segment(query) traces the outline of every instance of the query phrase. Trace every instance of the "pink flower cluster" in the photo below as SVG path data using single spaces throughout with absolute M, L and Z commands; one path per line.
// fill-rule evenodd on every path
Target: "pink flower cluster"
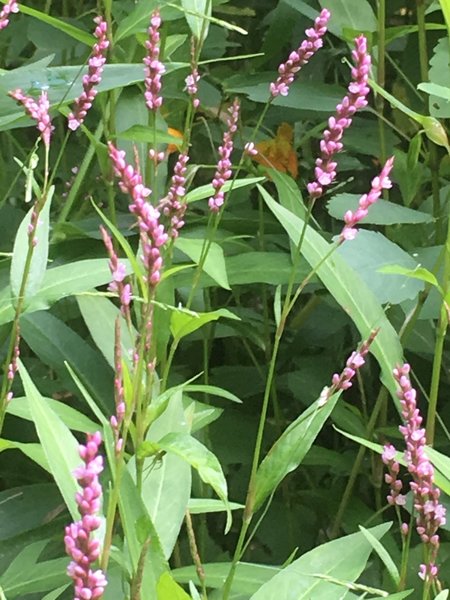
M 104 227 L 100 225 L 100 229 L 105 247 L 107 250 L 110 258 L 109 265 L 112 277 L 112 281 L 108 287 L 108 291 L 116 292 L 119 296 L 121 307 L 121 312 L 125 317 L 129 317 L 129 307 L 131 300 L 131 287 L 129 283 L 124 284 L 124 280 L 126 276 L 126 268 L 124 264 L 119 261 L 113 246 L 111 238 Z
M 108 146 L 115 173 L 120 178 L 119 185 L 122 191 L 129 194 L 132 199 L 129 209 L 131 213 L 135 214 L 138 220 L 143 254 L 142 258 L 147 274 L 146 279 L 149 287 L 155 287 L 160 280 L 162 264 L 160 249 L 167 241 L 168 237 L 159 221 L 160 212 L 146 200 L 152 191 L 144 185 L 140 173 L 131 165 L 127 164 L 124 151 L 118 150 L 110 141 Z
M 19 13 L 19 3 L 15 0 L 8 0 L 8 1 L 0 12 L 0 30 L 6 28 L 9 23 L 9 18 L 11 13 Z
M 51 119 L 49 113 L 50 106 L 47 93 L 46 91 L 42 91 L 41 95 L 37 101 L 33 98 L 24 94 L 21 89 L 17 89 L 8 93 L 15 100 L 21 103 L 31 118 L 37 122 L 37 127 L 41 134 L 41 137 L 46 147 L 49 148 L 51 135 L 54 128 L 51 124 Z
M 186 209 L 186 203 L 182 201 L 186 193 L 185 184 L 186 186 L 186 178 L 187 164 L 189 160 L 187 153 L 180 153 L 177 161 L 175 165 L 170 187 L 167 196 L 161 202 L 159 207 L 163 214 L 170 219 L 170 236 L 174 239 L 178 237 L 178 233 L 184 224 L 184 216 Z
M 396 458 L 396 448 L 391 444 L 387 444 L 383 447 L 382 460 L 387 467 L 388 471 L 385 475 L 385 480 L 388 485 L 390 485 L 390 493 L 387 497 L 388 504 L 402 506 L 406 504 L 406 496 L 400 493 L 403 486 L 402 481 L 398 477 L 400 466 Z
M 187 93 L 192 97 L 192 102 L 194 109 L 198 108 L 200 104 L 200 100 L 197 96 L 198 90 L 198 84 L 200 80 L 200 76 L 196 67 L 193 67 L 192 72 L 186 77 L 185 81 Z
M 222 145 L 218 148 L 220 158 L 218 162 L 212 185 L 215 191 L 214 195 L 209 200 L 209 207 L 212 212 L 218 212 L 224 201 L 224 195 L 223 186 L 230 178 L 232 174 L 231 165 L 231 156 L 234 146 L 233 139 L 237 129 L 237 125 L 239 116 L 240 106 L 239 100 L 236 98 L 231 106 L 228 110 L 229 114 L 227 121 L 227 130 L 224 132 Z
M 316 180 L 308 184 L 307 188 L 311 199 L 319 198 L 323 193 L 325 187 L 330 185 L 335 180 L 337 164 L 333 158 L 336 153 L 340 152 L 343 148 L 342 138 L 345 130 L 351 125 L 353 117 L 356 111 L 367 106 L 367 96 L 370 90 L 368 86 L 368 80 L 371 63 L 371 59 L 367 51 L 367 39 L 362 35 L 355 39 L 355 49 L 352 53 L 355 63 L 351 73 L 353 79 L 348 88 L 348 93 L 336 108 L 336 114 L 328 119 L 328 129 L 324 130 L 323 138 L 320 143 L 321 155 L 316 161 L 315 174 Z
M 346 365 L 341 374 L 335 373 L 332 377 L 332 386 L 323 388 L 319 400 L 319 406 L 324 405 L 331 396 L 339 390 L 347 390 L 352 386 L 352 382 L 357 370 L 365 364 L 365 358 L 368 353 L 372 343 L 378 333 L 378 329 L 371 332 L 367 340 L 363 342 L 358 350 L 353 352 L 346 361 Z
M 74 600 L 95 600 L 101 598 L 107 583 L 104 573 L 100 570 L 93 571 L 92 566 L 100 556 L 100 542 L 92 538 L 91 534 L 100 527 L 101 522 L 98 514 L 100 510 L 102 491 L 98 476 L 103 471 L 103 457 L 97 454 L 101 441 L 101 433 L 87 434 L 87 445 L 80 445 L 79 453 L 85 465 L 75 470 L 75 476 L 82 489 L 76 496 L 79 512 L 81 516 L 81 520 L 66 527 L 64 540 L 67 554 L 72 558 L 67 570 L 68 575 L 74 580 Z
M 323 9 L 320 14 L 315 20 L 313 28 L 309 28 L 305 32 L 307 39 L 303 41 L 296 51 L 292 51 L 286 62 L 281 64 L 278 69 L 279 76 L 276 81 L 270 84 L 270 92 L 273 99 L 279 95 L 287 96 L 289 92 L 289 88 L 298 72 L 323 45 L 323 37 L 327 30 L 327 24 L 331 15 L 327 9 Z
M 159 11 L 155 10 L 151 17 L 151 23 L 148 31 L 149 39 L 144 43 L 147 50 L 147 54 L 144 58 L 145 70 L 145 78 L 144 82 L 146 90 L 144 94 L 147 106 L 151 110 L 157 110 L 162 104 L 162 98 L 160 95 L 161 85 L 161 77 L 165 72 L 165 68 L 159 59 L 160 51 L 159 45 L 160 39 L 159 29 L 161 25 L 161 19 Z
M 340 235 L 340 241 L 351 240 L 355 238 L 358 230 L 355 227 L 361 220 L 367 216 L 369 207 L 377 201 L 380 197 L 383 189 L 390 189 L 392 185 L 389 175 L 393 167 L 394 158 L 390 157 L 386 162 L 379 176 L 375 177 L 371 183 L 371 189 L 369 193 L 364 195 L 360 198 L 358 208 L 355 212 L 347 211 L 344 216 L 345 224 Z
M 431 582 L 436 580 L 438 575 L 438 568 L 436 562 L 439 546 L 439 536 L 437 532 L 440 526 L 446 523 L 446 510 L 439 501 L 440 491 L 434 484 L 434 469 L 425 452 L 426 439 L 425 430 L 422 426 L 422 418 L 416 403 L 416 390 L 412 387 L 409 376 L 410 364 L 405 364 L 394 369 L 393 374 L 400 387 L 398 394 L 400 401 L 404 423 L 399 429 L 403 436 L 406 444 L 405 460 L 413 480 L 410 484 L 414 497 L 414 507 L 417 514 L 416 521 L 416 529 L 427 550 L 428 563 L 420 565 L 419 576 L 426 581 Z
M 82 78 L 83 91 L 80 97 L 75 100 L 75 107 L 74 112 L 71 112 L 68 117 L 68 128 L 74 131 L 80 127 L 97 94 L 96 86 L 100 83 L 104 66 L 106 62 L 106 51 L 109 46 L 109 42 L 107 38 L 107 23 L 102 17 L 98 16 L 93 20 L 97 25 L 94 32 L 97 41 L 94 45 L 88 63 L 88 73 Z

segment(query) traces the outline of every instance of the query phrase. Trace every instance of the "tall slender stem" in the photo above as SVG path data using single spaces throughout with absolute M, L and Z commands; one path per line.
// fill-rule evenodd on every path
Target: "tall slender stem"
M 384 89 L 385 83 L 385 66 L 386 44 L 386 37 L 385 33 L 386 25 L 386 0 L 378 0 L 378 41 L 377 64 L 377 84 Z M 380 147 L 380 157 L 381 165 L 385 163 L 387 157 L 385 124 L 383 119 L 385 102 L 383 97 L 381 94 L 377 94 L 376 101 L 376 106 L 379 116 L 378 120 Z M 383 194 L 386 195 L 387 191 L 384 190 Z

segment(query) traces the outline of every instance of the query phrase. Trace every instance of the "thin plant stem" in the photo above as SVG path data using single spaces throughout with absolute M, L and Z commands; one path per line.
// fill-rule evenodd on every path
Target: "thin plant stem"
M 440 377 L 442 367 L 444 344 L 449 321 L 449 307 L 444 297 L 441 306 L 439 320 L 437 325 L 435 346 L 434 351 L 431 382 L 429 398 L 429 403 L 426 427 L 426 437 L 428 445 L 433 445 L 435 436 L 435 428 Z M 450 285 L 450 218 L 448 222 L 447 238 L 445 248 L 443 283 L 442 287 L 445 295 L 449 289 Z
M 207 600 L 207 596 L 206 583 L 205 573 L 199 553 L 196 540 L 194 528 L 193 527 L 192 518 L 189 510 L 187 510 L 185 514 L 185 520 L 189 543 L 190 551 L 191 556 L 196 568 L 196 572 L 201 586 L 202 592 L 202 600 Z
M 378 42 L 377 65 L 377 82 L 380 87 L 385 88 L 385 65 L 386 43 L 386 0 L 378 0 Z M 383 165 L 386 161 L 387 156 L 386 147 L 386 136 L 385 125 L 383 119 L 379 117 L 378 121 L 380 145 L 380 160 Z M 378 93 L 376 100 L 377 111 L 381 117 L 384 113 L 384 98 Z M 384 190 L 383 194 L 387 194 L 387 190 Z

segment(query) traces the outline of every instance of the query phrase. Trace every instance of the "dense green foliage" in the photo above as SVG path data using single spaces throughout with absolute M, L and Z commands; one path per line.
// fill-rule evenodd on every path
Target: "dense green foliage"
M 428 560 L 417 532 L 407 469 L 402 468 L 406 506 L 388 506 L 381 451 L 391 441 L 402 457 L 405 443 L 398 427 L 402 420 L 393 368 L 408 361 L 427 437 L 442 505 L 450 507 L 449 353 L 447 327 L 450 316 L 450 152 L 445 131 L 450 115 L 449 0 L 172 0 L 79 0 L 28 1 L 0 33 L 0 356 L 3 367 L 0 383 L 0 598 L 30 600 L 73 599 L 64 546 L 64 527 L 78 519 L 74 470 L 82 463 L 77 449 L 89 433 L 103 433 L 103 519 L 96 536 L 106 548 L 99 560 L 108 580 L 104 600 L 324 600 L 386 597 L 445 600 L 450 582 L 449 524 L 440 527 L 439 582 L 429 586 L 418 577 L 419 565 Z M 153 193 L 147 200 L 155 206 L 167 195 L 179 151 L 188 151 L 186 212 L 179 236 L 162 246 L 162 280 L 150 286 L 141 258 L 144 253 L 136 219 L 114 173 L 108 141 L 123 149 Z M 358 113 L 343 139 L 344 151 L 337 155 L 337 179 L 316 202 L 307 197 L 322 134 L 349 86 L 354 38 L 364 33 L 372 59 L 369 105 Z M 93 42 L 93 18 L 100 13 L 107 20 L 110 43 L 98 95 L 79 130 L 69 131 L 66 118 L 82 91 L 82 80 Z M 299 44 L 322 8 L 332 12 L 323 47 L 300 72 L 287 95 L 270 99 L 269 84 L 276 80 L 278 66 Z M 143 58 L 151 14 L 161 10 L 162 105 L 156 112 L 146 108 Z M 241 103 L 224 206 L 216 215 L 207 208 L 220 147 L 235 96 Z M 354 240 L 340 238 L 345 212 L 354 210 L 390 156 L 395 157 L 391 186 L 370 210 Z M 48 158 L 34 122 L 7 93 L 18 88 L 35 99 L 48 90 L 53 130 Z M 134 294 L 129 318 L 121 315 L 100 227 L 107 228 Z M 379 330 L 348 392 L 337 386 L 323 392 L 373 330 Z M 126 415 L 120 431 L 126 445 L 118 452 L 110 419 L 117 411 L 117 376 L 121 371 Z M 197 109 L 185 89 L 193 61 L 200 74 Z M 35 244 L 29 229 L 33 209 L 39 211 Z M 8 402 L 8 371 L 13 362 L 12 401 Z M 252 158 L 243 151 L 251 140 L 260 154 Z M 401 536 L 401 522 L 410 522 L 411 537 Z M 164 153 L 159 163 L 148 157 L 149 149 Z

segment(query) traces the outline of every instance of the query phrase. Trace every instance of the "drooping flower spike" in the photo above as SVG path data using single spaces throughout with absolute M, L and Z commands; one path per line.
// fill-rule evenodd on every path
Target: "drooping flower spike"
M 0 12 L 0 30 L 1 30 L 7 27 L 9 23 L 9 18 L 12 13 L 18 13 L 20 9 L 19 8 L 19 3 L 15 0 L 7 0 L 9 1 L 5 4 Z
M 74 131 L 80 127 L 84 120 L 97 94 L 96 86 L 100 83 L 104 66 L 106 62 L 106 53 L 109 46 L 109 42 L 107 38 L 107 23 L 102 17 L 98 16 L 93 20 L 96 24 L 94 35 L 97 39 L 88 62 L 88 73 L 82 78 L 83 92 L 75 101 L 75 110 L 68 115 L 68 128 Z
M 352 387 L 352 381 L 356 373 L 365 363 L 365 359 L 376 336 L 379 330 L 375 328 L 370 334 L 367 340 L 366 340 L 360 345 L 359 349 L 353 352 L 346 361 L 346 366 L 340 374 L 336 373 L 332 376 L 332 386 L 326 386 L 322 391 L 319 400 L 319 405 L 323 406 L 333 394 L 340 390 L 344 391 Z
M 393 167 L 394 158 L 390 157 L 386 162 L 380 174 L 372 180 L 370 193 L 362 195 L 359 201 L 359 206 L 355 212 L 347 211 L 344 216 L 345 224 L 339 238 L 341 242 L 354 239 L 358 231 L 355 227 L 358 223 L 367 216 L 369 207 L 376 202 L 381 196 L 383 189 L 390 189 L 392 185 L 389 175 Z
M 300 70 L 323 45 L 323 37 L 327 30 L 327 24 L 330 18 L 331 14 L 327 9 L 323 9 L 320 14 L 316 19 L 313 27 L 305 30 L 306 40 L 304 40 L 296 51 L 291 52 L 286 62 L 282 63 L 278 69 L 279 76 L 276 81 L 270 84 L 270 89 L 271 97 L 274 98 L 280 95 L 283 96 L 288 96 L 290 86 L 293 82 L 296 75 Z
M 225 196 L 223 187 L 227 181 L 231 178 L 232 170 L 231 156 L 234 146 L 233 138 L 237 130 L 237 126 L 239 117 L 240 105 L 239 100 L 236 98 L 231 106 L 228 110 L 229 114 L 227 121 L 227 128 L 223 136 L 223 140 L 222 145 L 218 148 L 219 156 L 217 167 L 212 183 L 215 192 L 208 202 L 211 212 L 218 212 L 223 204 Z
M 315 199 L 320 197 L 324 193 L 324 189 L 335 180 L 337 164 L 333 156 L 343 149 L 342 139 L 345 130 L 351 125 L 353 117 L 356 111 L 367 106 L 367 96 L 370 90 L 368 80 L 371 63 L 371 58 L 367 51 L 367 39 L 362 35 L 355 39 L 355 49 L 352 53 L 355 64 L 351 72 L 352 80 L 348 87 L 348 93 L 337 106 L 335 115 L 329 118 L 328 127 L 324 132 L 320 145 L 321 155 L 316 161 L 315 174 L 315 180 L 307 185 L 310 198 Z
M 85 464 L 78 468 L 74 473 L 82 490 L 75 495 L 81 520 L 66 527 L 64 540 L 66 552 L 72 559 L 66 572 L 74 580 L 74 600 L 96 600 L 102 597 L 107 583 L 106 577 L 100 569 L 93 571 L 92 566 L 98 560 L 100 553 L 100 540 L 92 538 L 92 533 L 100 527 L 101 521 L 98 515 L 101 506 L 102 488 L 98 478 L 103 469 L 103 457 L 97 453 L 102 440 L 100 432 L 87 435 L 87 444 L 79 446 L 79 454 Z
M 398 428 L 403 436 L 406 444 L 405 461 L 413 480 L 410 485 L 414 498 L 414 508 L 416 512 L 416 529 L 422 541 L 425 545 L 427 561 L 420 565 L 419 576 L 424 580 L 430 583 L 436 581 L 438 576 L 437 557 L 440 542 L 438 532 L 439 527 L 446 523 L 446 510 L 439 501 L 441 491 L 434 485 L 434 469 L 425 452 L 426 436 L 425 430 L 422 426 L 422 418 L 416 402 L 416 390 L 412 387 L 409 376 L 410 364 L 404 364 L 394 369 L 393 374 L 399 386 L 398 396 L 400 400 L 404 424 Z
M 47 92 L 43 90 L 38 100 L 24 94 L 21 89 L 17 89 L 8 93 L 15 100 L 21 103 L 30 117 L 37 122 L 37 127 L 40 132 L 42 141 L 47 148 L 49 148 L 51 135 L 54 128 L 51 123 L 51 119 L 49 113 L 50 106 Z
M 145 71 L 145 78 L 144 82 L 145 86 L 145 98 L 147 107 L 153 111 L 157 110 L 162 104 L 163 99 L 160 94 L 162 85 L 161 78 L 165 71 L 165 67 L 159 59 L 160 53 L 160 38 L 159 29 L 161 25 L 161 19 L 158 9 L 152 13 L 150 25 L 148 31 L 148 40 L 144 43 L 148 54 L 144 57 Z
M 190 97 L 191 96 L 193 108 L 196 109 L 200 106 L 200 101 L 197 96 L 198 92 L 198 84 L 200 80 L 200 77 L 196 63 L 195 56 L 195 41 L 192 37 L 191 44 L 191 73 L 185 78 L 186 90 Z

